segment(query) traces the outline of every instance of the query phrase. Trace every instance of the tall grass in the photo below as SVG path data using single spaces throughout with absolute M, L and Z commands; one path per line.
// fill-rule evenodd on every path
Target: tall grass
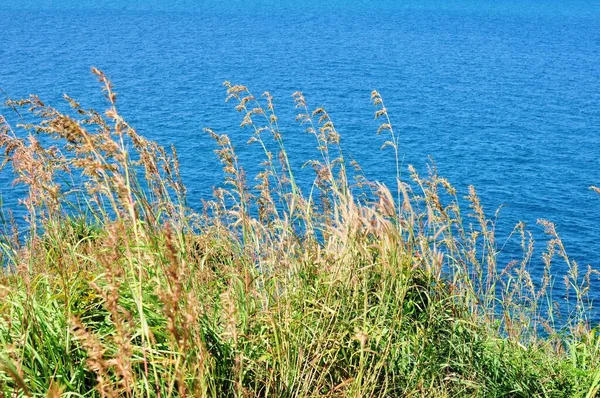
M 511 234 L 521 242 L 522 255 L 507 264 L 499 263 L 494 221 L 487 217 L 474 188 L 468 190 L 469 213 L 459 206 L 459 192 L 433 168 L 425 178 L 409 167 L 409 178 L 402 179 L 398 155 L 400 142 L 378 92 L 372 94 L 376 117 L 382 121 L 378 133 L 390 136 L 386 143 L 396 154 L 396 186 L 388 187 L 352 173 L 352 165 L 345 161 L 338 131 L 325 108 L 310 109 L 302 93 L 294 93 L 299 125 L 316 141 L 315 159 L 306 161 L 316 172 L 311 188 L 298 185 L 269 92 L 257 98 L 244 86 L 226 83 L 227 98 L 241 114 L 241 124 L 264 157 L 255 184 L 249 181 L 228 136 L 208 129 L 227 178 L 199 214 L 188 206 L 175 150 L 168 151 L 141 136 L 119 115 L 114 90 L 102 71 L 93 69 L 107 95 L 108 109 L 104 114 L 89 110 L 67 97 L 73 113 L 61 113 L 36 97 L 7 103 L 20 113 L 29 112 L 36 121 L 12 127 L 3 118 L 0 136 L 5 168 L 28 192 L 22 203 L 27 211 L 27 232 L 19 233 L 19 223 L 7 219 L 0 241 L 5 268 L 0 280 L 0 390 L 4 396 L 215 397 L 581 396 L 596 397 L 600 388 L 600 333 L 589 324 L 589 292 L 598 275 L 591 268 L 581 269 L 567 254 L 552 222 L 540 221 L 549 237 L 543 256 L 545 267 L 541 275 L 530 273 L 534 240 L 522 223 Z M 557 260 L 565 263 L 570 308 L 557 310 L 551 294 Z

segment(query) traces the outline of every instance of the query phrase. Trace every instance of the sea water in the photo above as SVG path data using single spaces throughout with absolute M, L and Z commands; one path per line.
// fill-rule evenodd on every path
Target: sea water
M 590 185 L 600 185 L 600 7 L 599 1 L 367 1 L 297 2 L 285 1 L 225 2 L 209 1 L 85 2 L 39 0 L 24 4 L 0 1 L 0 86 L 6 95 L 16 99 L 35 92 L 47 103 L 64 108 L 63 93 L 67 93 L 87 107 L 102 109 L 107 106 L 90 66 L 101 68 L 115 84 L 120 111 L 140 133 L 166 146 L 176 146 L 190 205 L 199 209 L 202 199 L 207 199 L 223 178 L 211 139 L 201 131 L 205 126 L 230 135 L 248 169 L 262 161 L 260 149 L 245 145 L 252 132 L 238 128 L 242 117 L 225 100 L 224 80 L 246 85 L 257 96 L 267 90 L 272 93 L 288 154 L 296 166 L 317 155 L 315 142 L 296 121 L 292 92 L 303 91 L 310 107 L 324 106 L 341 134 L 345 158 L 358 161 L 368 178 L 395 185 L 395 164 L 393 151 L 379 149 L 386 138 L 377 135 L 370 95 L 373 88 L 381 92 L 400 141 L 399 148 L 403 178 L 408 178 L 407 166 L 411 164 L 424 175 L 432 158 L 440 174 L 457 186 L 461 198 L 467 194 L 467 185 L 474 184 L 490 216 L 499 207 L 498 235 L 505 238 L 519 220 L 523 220 L 541 243 L 532 266 L 540 269 L 544 235 L 535 221 L 542 218 L 555 222 L 569 254 L 582 265 L 600 266 L 600 195 L 589 190 Z M 5 206 L 16 207 L 21 191 L 10 184 L 10 174 L 0 174 L 0 185 Z M 313 175 L 306 169 L 298 172 L 303 183 L 310 186 Z M 600 298 L 600 282 L 596 282 L 592 296 Z M 15 115 L 4 108 L 2 113 L 14 121 Z M 556 275 L 566 270 L 557 261 Z M 505 258 L 520 258 L 517 251 Z

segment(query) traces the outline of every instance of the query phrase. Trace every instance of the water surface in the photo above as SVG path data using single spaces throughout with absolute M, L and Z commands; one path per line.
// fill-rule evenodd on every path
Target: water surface
M 3 33 L 0 37 L 0 87 L 13 99 L 35 93 L 48 103 L 58 105 L 64 92 L 88 106 L 102 109 L 105 105 L 96 80 L 89 72 L 91 65 L 104 70 L 116 86 L 121 111 L 142 134 L 178 149 L 191 206 L 199 206 L 221 179 L 218 162 L 212 154 L 213 144 L 201 129 L 207 127 L 231 134 L 245 163 L 256 164 L 259 150 L 244 146 L 250 132 L 238 129 L 240 117 L 224 99 L 223 80 L 245 84 L 257 95 L 268 89 L 273 94 L 290 155 L 298 165 L 315 154 L 314 143 L 294 121 L 292 93 L 301 89 L 312 107 L 326 106 L 341 133 L 346 156 L 359 162 L 369 177 L 392 184 L 395 172 L 393 152 L 378 150 L 384 139 L 375 134 L 377 126 L 369 100 L 372 89 L 381 91 L 400 138 L 404 171 L 409 163 L 424 173 L 431 155 L 440 171 L 465 194 L 467 185 L 474 184 L 491 214 L 500 205 L 500 236 L 505 236 L 519 219 L 525 221 L 542 241 L 541 229 L 534 224 L 539 217 L 554 221 L 571 255 L 581 263 L 600 265 L 600 197 L 587 188 L 600 183 L 600 1 L 547 2 L 528 0 L 521 2 L 383 2 L 374 7 L 367 2 L 336 1 L 328 4 L 261 1 L 256 3 L 176 2 L 168 6 L 163 2 L 108 2 L 100 7 L 88 2 L 32 2 L 26 7 L 0 2 Z M 0 178 L 5 203 L 15 204 L 18 195 L 4 173 Z M 307 170 L 303 176 L 307 184 L 312 177 Z

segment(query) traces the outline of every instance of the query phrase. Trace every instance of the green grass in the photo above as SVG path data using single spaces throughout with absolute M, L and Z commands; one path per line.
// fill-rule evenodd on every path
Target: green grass
M 588 294 L 597 274 L 591 269 L 582 270 L 568 257 L 552 223 L 542 221 L 550 240 L 542 257 L 547 268 L 537 280 L 529 271 L 534 241 L 521 223 L 512 233 L 522 243 L 523 255 L 509 264 L 498 264 L 494 223 L 486 217 L 473 187 L 468 194 L 469 215 L 463 216 L 456 190 L 434 171 L 422 178 L 410 167 L 410 179 L 402 180 L 400 166 L 396 166 L 397 187 L 388 187 L 368 181 L 344 159 L 339 134 L 324 108 L 310 111 L 301 93 L 294 93 L 300 126 L 316 140 L 315 160 L 306 159 L 316 172 L 312 187 L 298 187 L 269 93 L 256 100 L 245 87 L 226 83 L 228 98 L 242 115 L 242 125 L 264 158 L 256 185 L 249 184 L 228 137 L 210 131 L 226 175 L 225 184 L 199 214 L 188 208 L 175 154 L 140 136 L 119 116 L 110 82 L 96 69 L 110 104 L 104 115 L 85 109 L 68 97 L 74 114 L 64 115 L 33 97 L 8 104 L 32 113 L 37 121 L 29 126 L 1 126 L 0 143 L 5 153 L 5 170 L 27 188 L 28 233 L 20 236 L 8 225 L 0 239 L 5 270 L 0 279 L 0 391 L 4 396 L 201 397 L 533 397 L 594 397 L 600 389 L 600 332 L 590 328 Z M 571 317 L 559 322 L 554 311 L 548 311 L 556 261 L 566 262 L 565 282 L 570 288 Z M 387 145 L 398 157 L 399 141 L 378 92 L 372 97 Z

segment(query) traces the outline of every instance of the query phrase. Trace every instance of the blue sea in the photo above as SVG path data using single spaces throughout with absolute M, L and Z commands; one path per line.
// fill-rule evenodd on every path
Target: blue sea
M 103 70 L 115 84 L 120 111 L 141 134 L 178 150 L 191 205 L 198 208 L 222 179 L 219 163 L 212 152 L 214 144 L 202 130 L 205 126 L 231 135 L 245 165 L 257 165 L 261 151 L 245 144 L 251 132 L 238 128 L 242 118 L 225 99 L 224 80 L 246 85 L 256 96 L 267 90 L 272 94 L 290 156 L 297 165 L 316 155 L 315 144 L 294 119 L 293 91 L 302 91 L 311 107 L 323 106 L 329 111 L 342 137 L 346 158 L 357 160 L 369 178 L 394 185 L 394 152 L 380 149 L 385 137 L 378 136 L 369 95 L 374 88 L 381 92 L 398 135 L 404 177 L 410 163 L 424 175 L 432 158 L 440 174 L 456 185 L 462 198 L 470 184 L 475 186 L 490 217 L 499 206 L 498 237 L 506 237 L 519 219 L 525 222 L 540 242 L 539 255 L 545 238 L 536 220 L 542 218 L 554 221 L 570 255 L 582 265 L 600 266 L 600 196 L 588 188 L 600 184 L 600 0 L 538 1 L 332 1 L 325 4 L 315 1 L 172 1 L 33 1 L 20 3 L 0 0 L 0 87 L 8 97 L 19 98 L 35 92 L 47 103 L 66 108 L 61 96 L 66 92 L 87 107 L 103 109 L 106 105 L 97 80 L 90 72 L 92 65 Z M 16 206 L 20 190 L 12 188 L 9 174 L 0 174 L 0 185 L 5 206 Z M 600 299 L 600 281 L 595 282 L 593 296 Z M 310 184 L 311 170 L 303 170 L 305 183 Z M 557 261 L 556 273 L 565 272 Z

